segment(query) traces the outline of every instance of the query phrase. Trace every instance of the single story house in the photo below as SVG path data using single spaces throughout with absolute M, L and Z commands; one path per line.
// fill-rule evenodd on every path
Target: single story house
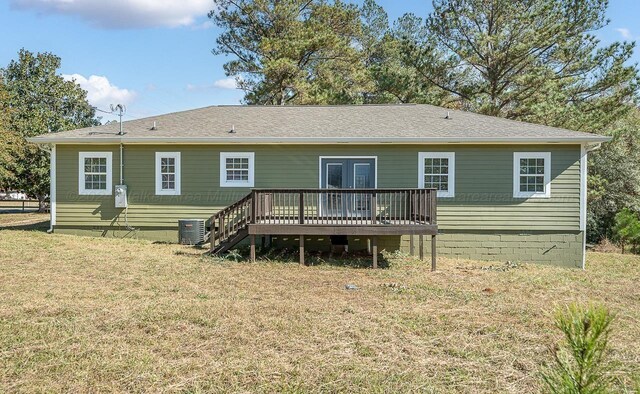
M 394 225 L 405 219 L 411 224 L 420 224 L 426 208 L 418 191 L 435 189 L 437 210 L 438 255 L 462 258 L 545 263 L 584 268 L 587 189 L 587 154 L 607 141 L 608 137 L 425 105 L 357 105 L 349 106 L 215 106 L 88 128 L 42 135 L 29 140 L 51 148 L 51 232 L 119 237 L 135 235 L 142 238 L 176 241 L 179 218 L 207 218 L 213 234 L 229 223 L 230 212 L 222 208 L 246 206 L 246 212 L 258 215 L 273 211 L 280 197 L 277 190 L 263 194 L 261 202 L 249 203 L 242 199 L 254 189 L 287 189 L 296 202 L 280 203 L 281 210 L 315 196 L 316 213 L 309 214 L 307 205 L 289 216 L 311 225 L 323 223 L 321 215 L 349 220 L 371 220 L 377 224 Z M 308 248 L 329 248 L 329 239 L 348 228 L 338 226 L 332 233 L 295 232 L 287 236 L 273 226 L 287 220 L 286 214 L 262 229 L 274 242 L 307 241 Z M 402 234 L 380 232 L 378 247 L 430 253 L 431 243 L 423 244 L 420 232 L 408 231 Z M 365 232 L 347 232 L 349 249 L 371 247 Z M 400 214 L 390 213 L 397 202 L 384 199 L 396 197 Z M 341 197 L 331 190 L 347 192 Z M 217 211 L 226 213 L 212 218 Z

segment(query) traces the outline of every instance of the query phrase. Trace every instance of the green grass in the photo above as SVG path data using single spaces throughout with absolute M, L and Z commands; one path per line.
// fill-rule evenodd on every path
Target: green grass
M 0 230 L 0 392 L 138 392 L 142 391 L 185 392 L 534 392 L 541 389 L 538 373 L 542 364 L 552 360 L 552 347 L 562 338 L 553 325 L 554 308 L 572 302 L 599 302 L 616 314 L 609 357 L 614 366 L 616 384 L 624 391 L 632 392 L 640 378 L 640 257 L 626 255 L 590 253 L 586 271 L 531 265 L 509 266 L 496 264 L 440 259 L 438 272 L 430 273 L 429 265 L 406 256 L 388 256 L 389 269 L 352 268 L 328 263 L 304 267 L 274 259 L 253 264 L 202 257 L 201 250 L 175 245 L 152 244 L 146 241 L 105 239 L 46 234 L 41 231 Z M 345 291 L 345 284 L 356 284 L 358 291 Z

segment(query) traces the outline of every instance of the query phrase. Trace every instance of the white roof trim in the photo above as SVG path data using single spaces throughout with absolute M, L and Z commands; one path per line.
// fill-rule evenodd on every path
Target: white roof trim
M 337 144 L 341 143 L 352 144 L 382 144 L 386 143 L 403 144 L 434 143 L 451 143 L 472 144 L 495 143 L 518 144 L 543 143 L 567 143 L 578 144 L 586 142 L 608 142 L 612 137 L 602 136 L 574 137 L 532 137 L 498 138 L 494 137 L 482 138 L 461 138 L 439 137 L 411 138 L 351 138 L 345 137 L 335 138 L 279 137 L 237 137 L 233 138 L 213 137 L 128 137 L 77 137 L 57 138 L 50 136 L 27 138 L 28 142 L 40 144 L 121 144 L 150 144 L 161 143 L 210 144 L 277 144 L 281 143 L 300 144 Z

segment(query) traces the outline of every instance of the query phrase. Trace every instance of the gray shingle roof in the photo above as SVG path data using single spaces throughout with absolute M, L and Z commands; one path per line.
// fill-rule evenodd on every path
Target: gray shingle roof
M 114 124 L 43 135 L 30 139 L 33 143 L 92 143 L 121 142 L 128 143 L 180 142 L 245 143 L 295 142 L 321 143 L 342 142 L 509 142 L 605 142 L 609 137 L 511 120 L 426 105 L 351 105 L 347 106 L 213 106 L 123 122 L 125 134 L 118 136 L 119 124 Z M 151 130 L 155 121 L 156 129 Z M 447 112 L 451 117 L 446 120 Z

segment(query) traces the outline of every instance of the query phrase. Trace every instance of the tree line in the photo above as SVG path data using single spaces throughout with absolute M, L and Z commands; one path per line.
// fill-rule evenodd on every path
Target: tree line
M 408 13 L 393 21 L 375 0 L 366 0 L 358 5 L 337 0 L 216 0 L 209 17 L 220 29 L 212 53 L 229 58 L 224 65 L 225 74 L 235 78 L 247 104 L 266 105 L 425 103 L 569 129 L 611 135 L 614 140 L 590 155 L 588 237 L 592 242 L 613 235 L 616 214 L 625 208 L 640 213 L 639 88 L 640 77 L 637 65 L 629 63 L 636 44 L 632 42 L 601 43 L 595 35 L 607 25 L 607 0 L 433 0 L 433 11 L 424 18 Z M 18 189 L 44 200 L 49 182 L 47 153 L 25 142 L 26 137 L 99 124 L 93 108 L 87 103 L 85 91 L 72 81 L 65 81 L 58 71 L 61 59 L 50 53 L 35 54 L 23 49 L 0 73 L 0 189 Z
M 217 38 L 213 53 L 232 57 L 224 66 L 227 75 L 235 77 L 239 87 L 245 91 L 245 102 L 249 104 L 321 104 L 426 103 L 463 109 L 484 114 L 581 130 L 600 131 L 627 113 L 637 98 L 638 69 L 628 63 L 635 43 L 614 43 L 604 47 L 593 34 L 609 23 L 605 18 L 607 0 L 526 0 L 516 1 L 456 0 L 434 0 L 432 13 L 426 19 L 408 13 L 391 23 L 383 8 L 373 0 L 367 0 L 360 6 L 335 0 L 216 0 L 217 8 L 208 15 L 223 32 Z

